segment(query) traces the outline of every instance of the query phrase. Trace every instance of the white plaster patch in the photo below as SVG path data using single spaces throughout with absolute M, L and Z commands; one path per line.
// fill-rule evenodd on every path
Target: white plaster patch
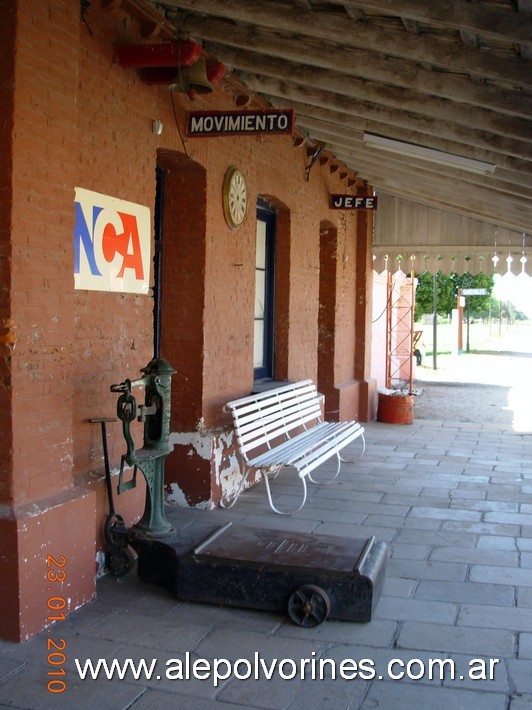
M 96 567 L 97 565 L 96 574 L 96 578 L 102 577 L 105 573 L 105 554 L 103 550 L 99 550 L 96 554 Z
M 172 432 L 169 437 L 169 443 L 174 446 L 177 445 L 192 447 L 193 451 L 188 454 L 191 455 L 196 454 L 207 461 L 211 460 L 213 444 L 213 440 L 211 435 L 207 435 L 195 432 L 186 432 L 182 433 L 176 432 Z
M 170 490 L 166 495 L 166 501 L 171 504 L 184 506 L 185 507 L 190 507 L 183 492 L 177 483 L 173 482 L 167 486 Z

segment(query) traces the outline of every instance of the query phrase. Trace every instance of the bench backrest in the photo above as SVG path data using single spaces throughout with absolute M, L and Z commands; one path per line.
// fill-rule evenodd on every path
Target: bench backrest
M 285 439 L 290 435 L 314 425 L 321 420 L 321 411 L 320 402 L 316 388 L 312 380 L 305 380 L 226 403 L 226 410 L 232 413 L 238 443 L 243 457 L 247 460 L 266 448 L 271 448 L 273 444 Z

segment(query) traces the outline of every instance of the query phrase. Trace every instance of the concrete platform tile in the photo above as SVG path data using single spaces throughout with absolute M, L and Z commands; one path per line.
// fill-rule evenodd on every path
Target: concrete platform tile
M 372 526 L 367 526 L 363 523 L 359 525 L 350 525 L 343 523 L 320 523 L 313 532 L 318 535 L 328 535 L 353 538 L 367 538 L 373 535 L 380 541 L 388 543 L 394 539 L 397 533 L 396 528 L 392 527 L 388 528 Z
M 185 621 L 176 617 L 173 624 L 169 619 L 167 623 L 155 623 L 152 617 L 137 614 L 133 617 L 126 611 L 117 611 L 103 618 L 100 624 L 95 624 L 87 630 L 86 635 L 126 643 L 134 643 L 147 649 L 164 649 L 185 652 L 194 648 L 211 630 L 212 626 L 196 621 Z
M 453 531 L 441 530 L 437 521 L 438 527 L 433 531 L 424 531 L 422 539 L 424 544 L 435 546 L 442 545 L 448 545 L 460 547 L 469 547 L 473 548 L 477 545 L 478 535 L 471 533 L 462 533 Z M 420 534 L 418 530 L 403 528 L 398 534 L 394 541 L 395 542 L 410 544 L 420 542 Z
M 388 515 L 378 514 L 380 515 L 370 514 L 363 520 L 364 527 L 391 527 L 395 529 L 400 528 L 404 522 L 404 517 L 393 515 L 392 514 Z
M 406 508 L 407 512 L 411 507 L 417 503 L 417 496 L 396 494 L 397 493 L 388 493 L 383 496 L 382 503 L 387 505 L 394 506 L 401 504 Z M 423 498 L 422 504 L 434 507 L 448 508 L 450 503 L 448 497 L 440 496 L 434 496 L 432 491 L 427 492 L 426 497 L 423 488 L 420 493 Z
M 471 500 L 485 500 L 487 495 L 486 491 L 482 491 L 474 488 L 463 488 L 461 483 L 458 487 L 459 488 L 449 491 L 449 497 L 451 498 L 451 502 L 455 498 L 462 500 L 460 501 Z
M 90 679 L 81 680 L 77 673 L 68 673 L 60 679 L 66 683 L 66 690 L 62 692 L 49 692 L 47 685 L 51 679 L 42 666 L 35 666 L 31 665 L 24 668 L 23 672 L 16 673 L 1 685 L 0 701 L 8 706 L 33 710 L 53 710 L 59 708 L 82 710 L 93 710 L 97 708 L 103 708 L 124 709 L 129 707 L 145 692 L 145 687 L 139 684 L 135 685 L 123 681 L 111 682 L 102 676 L 96 680 Z
M 509 695 L 511 690 L 508 675 L 506 662 L 504 658 L 492 657 L 481 655 L 475 657 L 458 654 L 453 654 L 452 659 L 455 669 L 455 675 L 454 679 L 449 675 L 443 682 L 444 687 L 454 687 L 462 690 L 467 689 L 485 692 L 500 693 Z
M 522 552 L 520 558 L 520 563 L 521 567 L 531 569 L 532 567 L 532 552 Z
M 428 600 L 423 600 L 416 598 L 404 599 L 400 599 L 396 597 L 386 597 L 382 596 L 377 607 L 374 618 L 397 620 L 398 621 L 406 620 L 422 622 L 432 622 L 436 624 L 448 624 L 452 625 L 455 621 L 458 611 L 458 605 L 454 603 L 448 602 Z
M 517 551 L 495 550 L 481 550 L 477 548 L 440 547 L 433 550 L 430 556 L 430 560 L 462 562 L 472 564 L 481 564 L 514 567 L 518 566 L 519 557 Z
M 515 694 L 522 695 L 532 695 L 532 675 L 530 671 L 531 664 L 529 660 L 509 659 L 507 662 L 509 676 L 513 685 Z
M 392 576 L 387 573 L 385 579 L 383 587 L 382 594 L 390 597 L 407 598 L 412 596 L 419 582 L 416 580 L 396 577 Z
M 477 511 L 464 510 L 447 508 L 433 508 L 422 506 L 415 506 L 410 513 L 410 517 L 431 518 L 446 521 L 469 521 L 476 522 L 481 520 L 481 513 Z
M 524 608 L 491 606 L 482 605 L 465 604 L 461 606 L 457 621 L 457 626 L 468 626 L 477 627 L 482 625 L 486 628 L 500 629 L 504 629 L 512 631 L 532 631 L 532 610 Z
M 470 533 L 478 535 L 507 535 L 513 537 L 518 537 L 521 533 L 521 529 L 519 525 L 514 525 L 498 523 L 478 522 L 472 522 L 452 520 L 446 520 L 442 522 L 442 530 L 453 532 L 453 531 L 466 533 Z
M 274 633 L 286 617 L 284 614 L 276 614 L 272 612 L 211 604 L 203 603 L 185 602 L 165 617 L 165 623 L 171 626 L 184 621 L 188 622 L 192 619 L 200 620 L 202 625 L 221 628 L 238 628 L 243 631 L 250 631 L 267 634 Z
M 518 511 L 519 505 L 517 502 L 496 501 L 482 500 L 473 500 L 454 498 L 451 503 L 451 508 L 459 508 L 484 512 L 507 512 L 514 513 Z
M 447 653 L 451 655 L 456 654 L 470 654 L 475 657 L 486 654 L 488 648 L 493 657 L 514 657 L 516 645 L 516 634 L 506 630 L 451 626 L 413 622 L 406 622 L 402 624 L 397 642 L 397 648 L 428 650 L 436 654 Z
M 381 649 L 359 646 L 336 646 L 325 652 L 322 657 L 330 658 L 336 661 L 337 666 L 345 659 L 353 659 L 360 667 L 361 677 L 367 679 L 373 676 L 370 682 L 377 685 L 380 681 L 393 680 L 398 683 L 406 683 L 421 684 L 431 686 L 435 689 L 442 686 L 442 672 L 447 666 L 445 654 L 433 664 L 433 653 L 418 651 L 413 655 L 411 651 L 394 648 Z M 439 661 L 443 661 L 441 667 Z
M 373 684 L 359 710 L 375 710 L 379 708 L 383 710 L 411 710 L 419 708 L 429 708 L 433 710 L 462 710 L 466 708 L 482 708 L 482 710 L 507 710 L 507 701 L 505 695 L 446 688 L 439 688 L 436 693 L 434 688 L 398 682 L 381 682 Z
M 491 522 L 515 525 L 532 525 L 532 514 L 515 513 L 493 512 L 486 513 L 484 518 L 487 522 Z
M 195 652 L 198 656 L 210 658 L 222 657 L 232 661 L 242 658 L 253 659 L 256 652 L 260 652 L 261 657 L 265 659 L 280 658 L 293 659 L 312 658 L 313 652 L 319 654 L 326 646 L 325 639 L 300 634 L 298 638 L 283 634 L 282 630 L 287 627 L 283 626 L 274 636 L 259 633 L 242 631 L 238 629 L 216 628 L 196 647 Z M 314 630 L 301 629 L 290 623 L 295 631 L 312 631 Z M 317 629 L 325 628 L 327 624 L 321 624 Z M 349 623 L 350 628 L 358 626 Z
M 532 633 L 519 633 L 519 640 L 518 659 L 532 659 Z
M 479 582 L 520 586 L 527 587 L 532 587 L 532 570 L 523 568 L 512 568 L 496 566 L 480 565 L 472 565 L 470 572 L 470 580 L 474 582 Z
M 320 681 L 306 681 L 299 688 L 292 704 L 288 706 L 290 710 L 301 710 L 305 708 L 334 708 L 339 710 L 343 708 L 350 708 L 354 709 L 360 707 L 368 687 L 368 682 L 358 679 L 352 681 L 337 678 L 334 680 L 328 679 Z
M 487 550 L 519 550 L 518 539 L 510 537 L 490 535 L 486 536 L 480 537 L 477 545 L 478 549 Z
M 25 665 L 25 661 L 21 659 L 10 658 L 3 656 L 0 659 L 0 684 L 6 680 L 15 673 L 23 669 Z M 0 691 L 0 698 L 1 696 L 1 689 Z
M 418 538 L 422 535 L 424 536 L 426 531 L 435 531 L 440 529 L 441 521 L 435 519 L 423 518 L 418 518 L 406 517 L 403 522 L 402 529 L 406 529 L 420 531 L 423 533 L 417 532 Z
M 242 710 L 242 705 L 238 705 L 230 703 L 225 703 L 222 705 L 214 699 L 202 698 L 158 691 L 148 687 L 131 708 L 131 710 L 173 710 Z
M 140 673 L 136 679 L 130 667 L 123 681 L 116 678 L 107 684 L 122 683 L 166 692 L 203 698 L 214 698 L 227 681 L 222 679 L 216 686 L 212 675 L 203 679 L 195 676 L 193 671 L 194 663 L 199 658 L 206 659 L 212 663 L 214 657 L 206 657 L 201 654 L 173 652 L 150 649 L 132 643 L 122 647 L 116 655 L 116 661 L 123 666 L 129 658 L 135 667 L 144 660 L 145 664 L 151 671 L 149 678 L 145 673 Z M 225 657 L 221 651 L 216 657 Z M 187 678 L 187 663 L 189 669 Z
M 398 622 L 374 617 L 370 623 L 360 623 L 333 621 L 327 621 L 314 628 L 300 628 L 288 621 L 283 623 L 276 636 L 287 640 L 292 639 L 296 641 L 311 641 L 321 646 L 333 644 L 350 644 L 375 648 L 385 648 L 390 645 L 397 632 Z
M 387 568 L 387 572 L 393 576 L 410 578 L 411 579 L 427 579 L 447 581 L 465 581 L 467 570 L 467 565 L 447 562 L 439 562 L 408 560 L 400 560 L 392 558 L 388 561 Z
M 297 693 L 303 682 L 299 679 L 284 679 L 278 675 L 274 675 L 269 681 L 263 677 L 257 680 L 251 678 L 243 681 L 233 677 L 229 682 L 220 692 L 218 696 L 223 708 L 227 702 L 250 708 L 263 708 L 267 710 L 282 710 L 288 707 L 294 702 Z M 285 673 L 289 674 L 289 667 Z
M 517 606 L 523 608 L 532 608 L 532 595 L 531 591 L 529 587 L 517 587 Z
M 391 543 L 391 556 L 400 559 L 423 560 L 427 559 L 432 549 L 430 546 L 421 544 L 418 545 L 414 544 L 409 544 Z
M 497 606 L 513 607 L 515 602 L 515 587 L 508 585 L 500 585 L 465 582 L 453 582 L 437 581 L 439 582 L 421 580 L 414 593 L 415 598 L 461 603 L 482 604 Z

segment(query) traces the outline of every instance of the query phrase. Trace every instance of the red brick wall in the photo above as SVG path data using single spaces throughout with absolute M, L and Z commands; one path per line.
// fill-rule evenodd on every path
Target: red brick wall
M 328 193 L 345 191 L 338 173 L 317 162 L 308 176 L 306 151 L 294 147 L 290 136 L 183 139 L 184 111 L 235 108 L 229 83 L 194 100 L 142 82 L 137 71 L 113 65 L 113 45 L 142 42 L 139 25 L 122 10 L 103 11 L 99 0 L 92 2 L 85 25 L 80 22 L 78 0 L 13 0 L 0 3 L 0 150 L 0 395 L 0 502 L 13 504 L 4 541 L 23 528 L 34 503 L 50 523 L 48 545 L 61 542 L 56 521 L 74 509 L 85 527 L 79 534 L 97 538 L 102 522 L 103 461 L 100 428 L 87 422 L 90 417 L 114 415 L 117 401 L 109 385 L 138 376 L 153 354 L 153 298 L 143 295 L 74 290 L 73 241 L 75 187 L 84 188 L 154 208 L 156 163 L 168 161 L 164 246 L 162 355 L 174 366 L 172 430 L 204 432 L 228 423 L 222 409 L 225 401 L 250 391 L 253 377 L 253 324 L 256 198 L 262 197 L 277 207 L 276 378 L 318 378 L 318 310 L 320 294 L 320 225 L 327 221 L 338 233 L 338 243 L 348 259 L 336 259 L 335 349 L 329 365 L 329 382 L 340 391 L 338 411 L 355 411 L 351 378 L 363 379 L 370 370 L 365 345 L 369 324 L 365 290 L 371 229 L 369 216 L 333 214 L 328 207 Z M 224 221 L 221 192 L 224 173 L 233 164 L 245 173 L 249 191 L 249 211 L 242 228 L 233 232 Z M 77 604 L 91 596 L 94 571 L 90 544 L 81 552 L 74 541 L 58 554 L 84 555 L 72 592 Z M 31 589 L 40 583 L 33 560 L 18 546 L 18 571 L 9 563 L 9 572 L 26 581 L 24 614 L 29 614 Z M 207 457 L 198 454 L 185 474 L 209 485 L 216 473 Z M 125 448 L 120 424 L 109 425 L 109 446 L 112 466 L 116 467 Z M 141 513 L 143 490 L 117 505 Z M 8 593 L 13 610 L 20 582 L 14 575 Z M 163 135 L 152 134 L 152 120 L 163 119 Z M 24 628 L 38 629 L 42 610 Z M 136 446 L 142 445 L 142 427 L 135 425 Z M 92 494 L 76 489 L 76 485 L 90 485 Z
M 76 118 L 77 77 L 75 70 L 78 53 L 79 12 L 72 2 L 35 3 L 28 1 L 18 3 L 17 60 L 15 74 L 12 185 L 14 197 L 12 219 L 11 315 L 17 335 L 17 343 L 12 355 L 13 474 L 14 478 L 13 499 L 19 503 L 40 498 L 65 489 L 71 485 L 73 451 L 71 429 L 72 414 L 73 338 L 72 241 L 71 236 L 74 168 L 77 145 Z
M 177 371 L 172 382 L 172 408 L 171 427 L 173 431 L 194 431 L 202 416 L 205 286 L 206 233 L 205 229 L 206 191 L 206 172 L 203 167 L 178 153 L 162 152 L 157 163 L 166 171 L 164 195 L 164 213 L 162 259 L 161 356 L 170 362 Z
M 180 406 L 173 419 L 175 426 L 191 427 L 203 416 L 207 426 L 221 422 L 221 407 L 227 398 L 249 390 L 252 380 L 252 315 L 253 303 L 254 205 L 258 196 L 265 196 L 280 208 L 278 226 L 277 377 L 296 379 L 317 376 L 319 265 L 319 225 L 323 219 L 336 220 L 327 208 L 328 191 L 342 189 L 338 174 L 331 175 L 328 166 L 315 166 L 307 182 L 305 173 L 306 153 L 293 147 L 289 136 L 188 139 L 184 146 L 175 122 L 170 92 L 165 88 L 144 85 L 136 72 L 113 65 L 113 44 L 140 42 L 138 23 L 119 12 L 103 13 L 95 1 L 87 14 L 91 31 L 79 22 L 79 4 L 73 0 L 35 4 L 21 1 L 25 29 L 20 35 L 16 101 L 17 138 L 14 143 L 14 190 L 27 196 L 13 209 L 13 228 L 17 235 L 12 274 L 18 338 L 13 370 L 18 394 L 13 413 L 16 420 L 16 465 L 26 474 L 18 476 L 23 500 L 69 486 L 72 474 L 102 468 L 99 428 L 86 424 L 89 417 L 114 414 L 116 397 L 108 391 L 111 383 L 136 376 L 152 355 L 152 299 L 145 296 L 72 290 L 72 239 L 74 187 L 78 186 L 154 207 L 157 151 L 163 149 L 190 156 L 171 179 L 181 180 L 182 201 L 175 212 L 177 245 L 194 248 L 194 267 L 189 271 L 185 251 L 177 252 L 174 267 L 182 271 L 164 297 L 167 312 L 175 298 L 188 320 L 168 334 L 164 353 L 178 371 L 173 394 Z M 352 303 L 354 257 L 342 265 L 339 311 L 345 339 L 336 350 L 335 379 L 352 377 L 354 317 Z M 230 164 L 237 164 L 247 176 L 250 198 L 249 215 L 240 231 L 229 230 L 223 218 L 221 191 L 223 176 Z M 233 108 L 229 94 L 219 87 L 213 94 L 197 97 L 192 106 L 186 97 L 174 95 L 177 117 L 182 124 L 186 108 Z M 119 426 L 111 431 L 110 453 L 114 463 L 123 449 Z M 357 224 L 353 215 L 344 229 L 345 247 L 352 254 Z M 151 120 L 162 117 L 165 128 L 161 137 L 151 134 Z M 206 184 L 197 188 L 195 174 L 206 175 Z M 164 258 L 173 260 L 167 240 Z M 193 310 L 185 304 L 194 296 Z M 42 469 L 50 472 L 44 481 Z
M 78 186 L 114 197 L 148 206 L 153 214 L 156 183 L 155 178 L 157 139 L 151 132 L 153 92 L 140 81 L 136 72 L 123 70 L 113 65 L 113 46 L 117 43 L 139 42 L 139 26 L 122 12 L 102 12 L 97 1 L 91 5 L 87 17 L 88 27 L 77 24 L 80 36 L 79 71 L 74 64 L 72 71 L 77 74 L 78 132 L 79 139 L 75 154 L 76 174 L 70 186 L 72 204 L 74 187 Z M 102 468 L 102 448 L 99 427 L 86 423 L 89 417 L 114 416 L 117 396 L 109 391 L 110 384 L 141 376 L 140 369 L 153 357 L 152 298 L 142 295 L 77 290 L 73 292 L 75 314 L 74 347 L 76 353 L 73 395 L 73 430 L 76 473 Z M 119 456 L 125 449 L 121 425 L 109 425 L 111 462 L 117 466 Z M 142 446 L 142 429 L 138 425 L 134 434 L 137 445 Z M 72 274 L 72 261 L 70 257 L 67 273 Z
M 14 83 L 14 49 L 16 34 L 16 14 L 12 3 L 5 2 L 0 4 L 0 65 L 3 69 L 0 73 L 0 154 L 3 158 L 0 162 L 0 401 L 2 405 L 0 409 L 0 503 L 10 503 L 12 494 L 12 465 L 11 452 L 12 448 L 11 401 L 11 356 L 16 335 L 11 316 L 11 237 L 12 187 L 11 183 L 12 167 L 12 145 L 14 113 L 12 90 Z

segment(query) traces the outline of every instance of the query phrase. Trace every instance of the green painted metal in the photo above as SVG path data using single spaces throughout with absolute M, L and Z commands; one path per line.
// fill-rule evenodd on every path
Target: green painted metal
M 164 510 L 164 463 L 172 448 L 169 444 L 170 414 L 171 406 L 171 377 L 176 372 L 164 359 L 154 358 L 141 371 L 145 375 L 134 381 L 127 379 L 119 384 L 111 386 L 111 391 L 120 393 L 117 403 L 117 416 L 122 421 L 123 433 L 127 448 L 121 459 L 118 487 L 119 494 L 136 486 L 137 471 L 139 468 L 146 481 L 146 496 L 143 517 L 130 529 L 136 534 L 152 538 L 166 537 L 175 531 L 166 518 Z M 136 418 L 144 424 L 143 446 L 136 450 L 131 430 L 131 424 Z M 145 387 L 145 403 L 139 406 L 131 390 L 137 387 Z M 133 467 L 133 476 L 128 481 L 124 480 L 125 467 Z

